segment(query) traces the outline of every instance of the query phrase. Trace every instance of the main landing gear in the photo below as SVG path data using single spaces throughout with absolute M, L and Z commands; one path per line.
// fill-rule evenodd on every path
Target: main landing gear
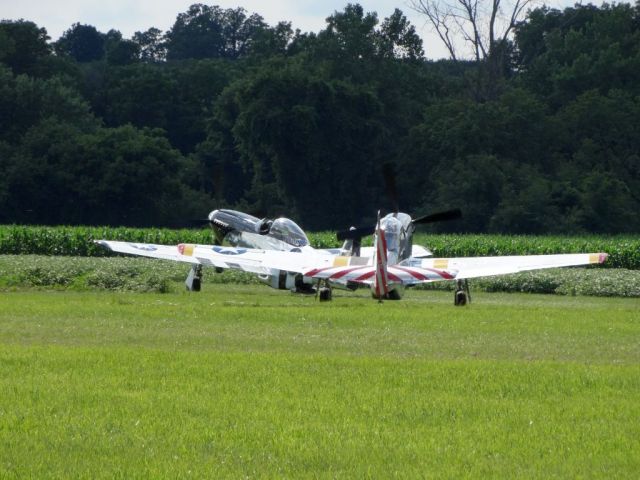
M 187 290 L 192 291 L 199 292 L 201 289 L 201 283 L 203 274 L 202 273 L 202 264 L 193 264 L 185 283 Z
M 324 279 L 319 279 L 318 284 L 316 290 L 316 296 L 321 302 L 328 301 L 332 300 L 332 290 L 328 280 Z
M 471 302 L 471 298 L 468 280 L 464 279 L 465 280 L 456 280 L 456 289 L 454 295 L 454 306 L 463 306 Z

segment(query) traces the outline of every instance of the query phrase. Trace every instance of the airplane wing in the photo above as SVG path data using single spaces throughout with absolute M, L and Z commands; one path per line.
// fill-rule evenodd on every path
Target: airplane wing
M 369 259 L 361 257 L 349 257 L 329 255 L 325 252 L 307 253 L 291 251 L 278 251 L 191 244 L 180 244 L 176 246 L 101 240 L 97 244 L 115 252 L 222 268 L 236 269 L 258 274 L 273 274 L 276 269 L 339 283 L 353 282 L 368 285 L 373 284 L 376 268 Z M 465 279 L 514 273 L 531 270 L 603 263 L 608 255 L 604 253 L 586 253 L 580 254 L 445 258 L 410 258 L 398 264 L 387 266 L 389 283 L 408 285 L 436 281 Z
M 313 252 L 279 251 L 192 244 L 163 245 L 103 240 L 99 240 L 95 243 L 114 252 L 132 255 L 183 262 L 187 263 L 226 269 L 235 269 L 263 275 L 272 275 L 276 269 L 294 273 L 303 273 L 313 269 L 344 265 L 364 261 L 358 257 L 345 257 L 330 255 L 323 251 Z
M 95 243 L 111 251 L 131 255 L 177 261 L 193 264 L 197 264 L 202 263 L 196 258 L 183 255 L 179 252 L 176 246 L 150 244 L 116 241 L 100 240 L 96 240 Z
M 538 255 L 479 257 L 443 258 L 416 259 L 412 258 L 406 260 L 400 265 L 408 268 L 431 269 L 448 272 L 455 279 L 464 279 L 509 274 L 533 270 L 603 263 L 607 257 L 607 253 L 582 253 L 576 254 Z
M 428 282 L 447 280 L 456 280 L 515 273 L 523 271 L 602 263 L 607 259 L 607 254 L 601 253 L 540 255 L 522 256 L 474 257 L 428 259 L 420 258 L 410 258 L 396 265 L 388 266 L 387 270 L 390 285 L 396 284 L 411 285 Z M 351 282 L 371 285 L 375 274 L 375 269 L 374 265 L 351 266 L 332 266 L 314 269 L 303 274 L 306 276 L 344 283 Z

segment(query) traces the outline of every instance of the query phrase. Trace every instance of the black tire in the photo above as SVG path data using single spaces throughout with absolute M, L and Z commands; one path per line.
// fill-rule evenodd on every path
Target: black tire
M 393 289 L 391 290 L 390 290 L 387 296 L 388 299 L 391 300 L 401 300 L 402 296 L 398 290 L 394 289 Z
M 455 292 L 454 303 L 457 306 L 463 306 L 467 304 L 467 297 L 466 293 L 462 290 L 460 290 Z
M 330 288 L 325 287 L 321 287 L 319 291 L 319 300 L 322 301 L 330 301 L 332 297 L 332 293 Z

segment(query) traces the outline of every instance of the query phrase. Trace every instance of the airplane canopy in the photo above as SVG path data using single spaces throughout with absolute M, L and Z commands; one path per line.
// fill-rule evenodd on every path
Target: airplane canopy
M 290 219 L 282 217 L 274 220 L 269 230 L 270 235 L 291 245 L 297 247 L 302 247 L 308 245 L 309 241 L 303 230 L 294 222 Z

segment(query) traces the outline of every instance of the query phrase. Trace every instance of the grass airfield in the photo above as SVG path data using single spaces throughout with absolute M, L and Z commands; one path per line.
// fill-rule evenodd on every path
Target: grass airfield
M 46 477 L 127 478 L 149 477 L 178 478 L 485 478 L 638 478 L 640 459 L 640 300 L 542 295 L 473 293 L 473 304 L 454 308 L 451 292 L 409 291 L 404 301 L 376 303 L 366 291 L 334 293 L 334 302 L 321 304 L 312 297 L 295 295 L 261 286 L 206 284 L 202 293 L 155 294 L 24 290 L 0 294 L 0 478 Z

